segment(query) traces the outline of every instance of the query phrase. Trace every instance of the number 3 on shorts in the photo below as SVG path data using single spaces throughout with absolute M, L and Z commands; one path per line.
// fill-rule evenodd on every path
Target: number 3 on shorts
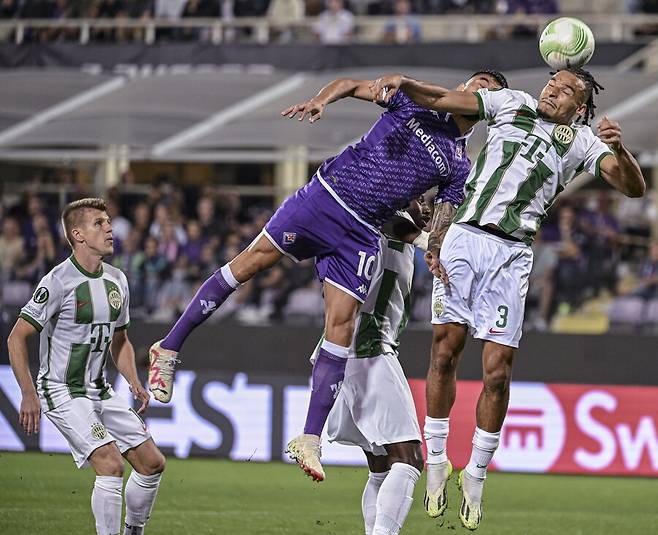
M 500 315 L 499 320 L 494 324 L 499 328 L 504 328 L 507 326 L 509 309 L 506 305 L 501 305 L 496 309 Z

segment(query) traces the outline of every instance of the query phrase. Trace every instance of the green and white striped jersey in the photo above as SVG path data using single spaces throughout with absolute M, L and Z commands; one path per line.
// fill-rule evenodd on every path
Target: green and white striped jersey
M 488 121 L 487 141 L 471 171 L 466 187 L 466 198 L 454 217 L 455 222 L 474 222 L 480 225 L 494 224 L 507 234 L 531 243 L 549 208 L 559 193 L 581 172 L 587 172 L 600 176 L 600 161 L 611 152 L 608 146 L 595 136 L 590 127 L 576 124 L 561 125 L 538 118 L 536 100 L 525 92 L 506 89 L 494 90 L 481 89 L 475 93 L 478 99 L 480 118 Z
M 411 289 L 414 271 L 414 246 L 395 240 L 389 240 L 383 234 L 380 238 L 380 253 L 373 275 L 369 291 L 357 317 L 353 339 L 349 352 L 349 358 L 364 358 L 390 354 L 397 356 L 400 334 L 407 324 L 411 308 Z M 309 359 L 313 363 L 323 340 L 323 336 Z
M 21 310 L 20 317 L 32 324 L 40 333 L 40 366 L 37 381 L 37 389 L 44 411 L 50 410 L 73 398 L 86 397 L 93 400 L 108 399 L 114 392 L 104 378 L 104 369 L 114 331 L 129 327 L 129 291 L 127 279 L 122 271 L 106 263 L 102 263 L 100 270 L 95 273 L 88 272 L 71 256 L 44 276 L 31 299 Z

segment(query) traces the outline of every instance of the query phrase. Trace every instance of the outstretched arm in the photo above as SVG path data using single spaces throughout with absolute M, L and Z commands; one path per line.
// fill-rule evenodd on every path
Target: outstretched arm
M 425 108 L 443 112 L 466 115 L 477 115 L 481 112 L 478 98 L 473 93 L 453 90 L 413 79 L 399 74 L 382 76 L 371 84 L 372 94 L 381 98 L 386 104 L 400 88 L 415 102 Z
M 309 100 L 294 105 L 282 111 L 281 115 L 292 118 L 299 114 L 298 120 L 302 121 L 308 114 L 309 122 L 313 123 L 321 118 L 325 108 L 328 104 L 347 97 L 352 97 L 364 100 L 374 101 L 375 99 L 370 87 L 373 82 L 369 81 L 349 79 L 342 78 L 334 80 L 321 89 L 317 95 Z
M 447 273 L 440 262 L 440 249 L 448 229 L 455 214 L 456 210 L 452 203 L 448 202 L 437 202 L 434 207 L 434 211 L 431 223 L 428 244 L 428 249 L 425 255 L 425 260 L 428 266 L 433 275 L 440 278 L 446 285 L 449 281 Z
M 605 116 L 598 126 L 598 137 L 609 146 L 615 155 L 606 155 L 600 162 L 600 173 L 602 178 L 614 188 L 629 197 L 642 197 L 647 189 L 639 164 L 633 156 L 623 145 L 621 141 L 621 130 L 619 124 Z
M 122 329 L 114 332 L 111 344 L 111 352 L 117 369 L 130 385 L 130 389 L 135 399 L 141 402 L 141 406 L 136 411 L 141 414 L 147 407 L 150 399 L 148 394 L 142 385 L 138 377 L 136 369 L 134 348 L 127 335 L 127 329 Z
M 19 414 L 19 423 L 28 435 L 38 433 L 41 410 L 39 401 L 29 367 L 29 357 L 27 343 L 27 338 L 37 332 L 34 326 L 23 319 L 19 318 L 13 328 L 7 341 L 9 354 L 9 358 L 12 369 L 20 388 L 22 397 Z

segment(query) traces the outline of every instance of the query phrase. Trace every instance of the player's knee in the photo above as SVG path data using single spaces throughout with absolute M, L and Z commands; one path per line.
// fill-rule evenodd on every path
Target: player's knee
M 149 467 L 150 471 L 150 475 L 152 475 L 164 472 L 166 465 L 166 459 L 164 455 L 159 451 L 158 451 L 152 463 Z
M 509 390 L 511 379 L 511 368 L 504 364 L 501 365 L 486 371 L 484 375 L 484 384 L 485 388 L 488 392 L 502 396 Z
M 420 443 L 412 442 L 407 442 L 394 445 L 396 447 L 388 447 L 388 459 L 389 465 L 393 465 L 395 463 L 403 463 L 412 466 L 422 473 L 424 465 L 424 460 Z
M 112 456 L 105 459 L 100 463 L 96 470 L 98 475 L 121 477 L 123 477 L 124 473 L 124 464 L 123 459 L 119 456 Z
M 432 345 L 431 354 L 431 360 L 430 364 L 432 371 L 441 375 L 451 375 L 455 373 L 457 367 L 459 354 L 443 340 L 439 340 L 435 337 Z

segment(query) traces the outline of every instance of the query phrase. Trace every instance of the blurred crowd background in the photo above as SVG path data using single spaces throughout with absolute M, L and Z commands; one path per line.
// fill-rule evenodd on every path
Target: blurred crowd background
M 351 42 L 356 32 L 355 16 L 382 16 L 390 18 L 383 27 L 380 37 L 382 42 L 415 42 L 423 40 L 421 17 L 429 15 L 474 14 L 507 15 L 521 19 L 527 15 L 549 15 L 563 13 L 631 14 L 636 13 L 658 13 L 658 0 L 0 0 L 0 19 L 41 19 L 55 21 L 74 19 L 166 20 L 172 22 L 203 18 L 227 21 L 243 18 L 265 18 L 274 23 L 289 24 L 313 18 L 312 30 L 317 40 L 329 44 L 346 44 Z M 128 41 L 143 40 L 142 28 L 92 28 L 89 40 L 99 42 Z M 210 39 L 210 31 L 196 27 L 158 28 L 156 39 L 171 41 L 202 41 Z M 79 39 L 79 31 L 73 28 L 28 29 L 21 39 L 27 41 L 75 41 Z M 502 38 L 536 35 L 538 26 L 520 21 L 518 25 L 494 31 L 487 38 Z M 296 38 L 296 33 L 286 30 L 278 34 L 277 41 L 290 41 Z M 13 39 L 13 32 L 8 29 L 0 38 Z M 639 33 L 655 33 L 656 27 L 641 29 Z M 250 33 L 254 29 L 244 28 L 242 33 Z
M 606 321 L 606 328 L 650 329 L 658 322 L 658 244 L 649 241 L 656 216 L 651 199 L 630 201 L 607 190 L 591 190 L 569 196 L 553 207 L 533 248 L 535 257 L 527 303 L 526 329 L 601 330 L 590 322 Z M 131 314 L 147 321 L 175 321 L 200 284 L 221 265 L 234 257 L 257 236 L 275 208 L 272 198 L 252 198 L 224 192 L 217 186 L 180 188 L 168 175 L 159 175 L 145 192 L 136 193 L 120 185 L 110 190 L 106 198 L 114 230 L 115 254 L 108 261 L 125 271 L 131 286 Z M 27 301 L 41 277 L 71 254 L 63 235 L 58 217 L 62 203 L 92 194 L 81 189 L 65 196 L 42 193 L 44 177 L 38 175 L 20 196 L 4 196 L 0 211 L 0 297 L 5 307 L 20 307 Z M 317 323 L 322 321 L 321 285 L 316 281 L 313 260 L 296 264 L 286 259 L 280 265 L 258 276 L 233 295 L 230 302 L 213 315 L 211 321 L 233 320 L 253 324 L 285 322 Z M 421 252 L 417 252 L 411 322 L 429 326 L 432 277 L 425 266 Z M 54 179 L 61 182 L 72 174 L 61 168 Z

